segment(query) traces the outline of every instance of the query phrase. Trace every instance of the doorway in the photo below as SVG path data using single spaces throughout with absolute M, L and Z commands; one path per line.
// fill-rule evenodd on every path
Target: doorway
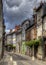
M 46 44 L 45 45 L 45 58 L 46 56 Z M 44 42 L 46 43 L 46 41 Z
M 46 58 L 46 38 L 44 39 L 45 45 L 44 49 L 45 53 L 45 60 Z

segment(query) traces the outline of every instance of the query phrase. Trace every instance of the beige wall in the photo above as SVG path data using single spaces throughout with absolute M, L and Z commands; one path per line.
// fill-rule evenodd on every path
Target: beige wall
M 37 13 L 37 38 L 42 36 L 42 17 L 41 17 L 43 14 L 43 10 L 41 8 Z M 46 33 L 46 17 L 44 17 L 43 24 L 44 22 L 43 26 L 44 30 L 43 32 L 45 32 L 43 34 L 45 37 Z
M 42 20 L 41 15 L 42 17 L 43 13 L 42 7 L 37 13 L 37 38 L 41 36 L 42 36 Z
M 7 44 L 11 44 L 12 40 L 11 42 L 11 35 L 8 35 L 7 38 Z
M 46 15 L 44 18 L 44 22 L 43 20 L 44 24 L 43 26 L 44 28 L 44 36 L 46 36 Z
M 44 18 L 44 29 L 46 32 L 46 15 Z
M 35 38 L 34 33 L 35 35 L 34 30 L 35 29 L 31 29 L 31 39 L 34 39 Z
M 21 33 L 20 33 L 16 35 L 16 52 L 20 52 L 21 51 L 21 44 L 22 38 Z M 20 51 L 19 50 L 20 48 Z
M 38 26 L 37 29 L 37 38 L 42 36 L 42 24 Z

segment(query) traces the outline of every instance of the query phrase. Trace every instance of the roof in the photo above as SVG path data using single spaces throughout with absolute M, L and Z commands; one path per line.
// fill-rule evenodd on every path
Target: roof
M 28 20 L 30 23 L 30 19 L 27 19 L 23 21 L 22 24 L 22 25 L 26 23 Z
M 42 3 L 44 2 L 41 1 L 39 6 L 36 8 L 36 7 L 33 9 L 37 12 L 39 9 L 43 8 L 42 7 L 46 2 Z
M 21 27 L 16 33 L 16 34 L 20 34 L 22 30 L 21 31 Z
M 46 15 L 45 13 L 42 17 L 42 18 L 46 17 Z
M 46 4 L 45 2 L 43 9 L 43 14 L 42 18 L 44 18 L 46 15 Z
M 35 24 L 34 22 L 33 24 L 29 26 L 26 30 L 26 31 L 33 27 Z
M 42 17 L 43 19 L 46 15 L 46 2 L 42 3 L 42 1 L 39 6 L 37 8 L 35 7 L 34 9 L 36 12 L 40 10 L 42 7 L 43 9 L 43 13 Z
M 12 30 L 11 28 L 10 31 L 7 35 L 6 33 L 6 36 L 11 35 L 15 33 L 18 33 L 21 28 L 21 27 L 22 26 L 18 25 L 14 27 L 16 28 Z

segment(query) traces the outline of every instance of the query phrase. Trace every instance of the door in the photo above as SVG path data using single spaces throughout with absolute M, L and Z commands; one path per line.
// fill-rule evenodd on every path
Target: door
M 46 40 L 45 42 L 45 58 L 46 56 Z

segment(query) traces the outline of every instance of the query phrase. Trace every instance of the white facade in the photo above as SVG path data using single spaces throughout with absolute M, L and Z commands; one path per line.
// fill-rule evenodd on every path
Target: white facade
M 22 40 L 25 40 L 25 26 L 23 26 L 22 29 Z
M 17 30 L 19 31 L 16 35 L 16 52 L 20 52 L 21 50 L 21 43 L 22 39 L 21 30 Z
M 28 25 L 29 25 L 29 21 L 28 20 L 26 21 L 25 22 L 22 26 L 22 41 L 25 40 L 25 31 Z
M 11 35 L 8 35 L 7 38 L 7 44 L 11 44 L 12 43 L 11 39 Z
M 13 46 L 16 46 L 16 35 L 17 34 L 13 33 Z

